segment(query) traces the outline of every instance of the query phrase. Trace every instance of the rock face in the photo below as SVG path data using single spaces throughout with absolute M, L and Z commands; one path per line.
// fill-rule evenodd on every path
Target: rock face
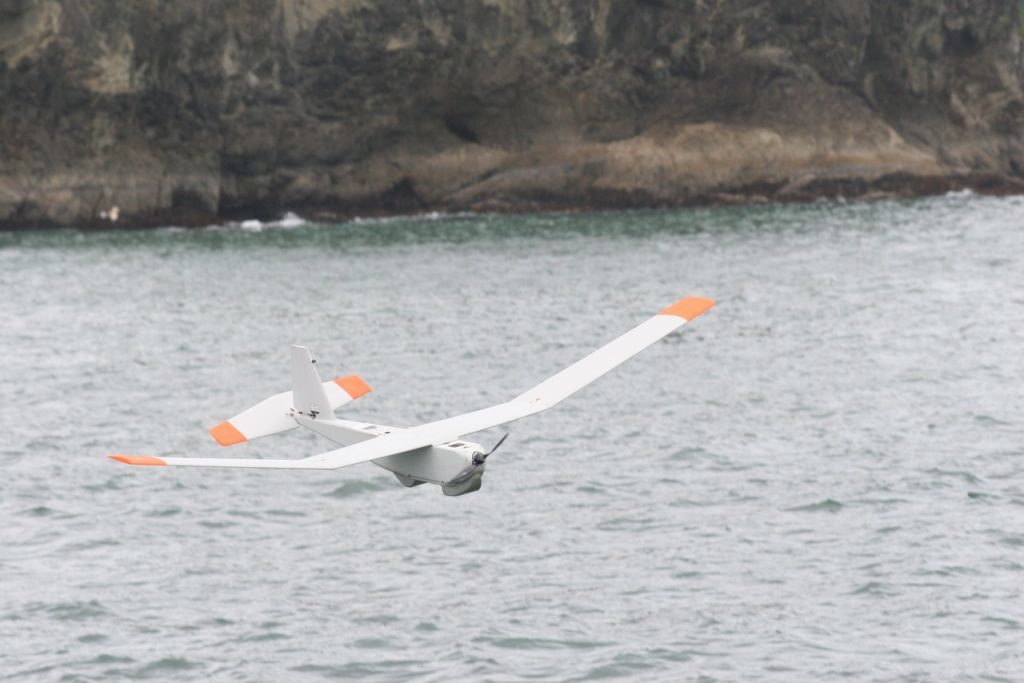
M 200 223 L 231 216 L 271 216 L 290 209 L 311 217 L 434 209 L 506 210 L 647 205 L 938 191 L 967 186 L 990 191 L 1023 191 L 1024 113 L 1019 0 L 416 0 L 246 0 L 196 1 L 0 0 L 0 226 L 109 224 L 109 210 L 118 206 L 119 224 Z

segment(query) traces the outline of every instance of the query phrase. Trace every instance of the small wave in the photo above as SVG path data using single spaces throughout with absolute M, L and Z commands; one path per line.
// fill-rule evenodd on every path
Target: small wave
M 845 507 L 839 502 L 830 498 L 819 502 L 785 509 L 785 511 L 794 512 L 822 512 L 837 513 Z
M 98 601 L 92 600 L 90 601 L 82 601 L 61 603 L 50 605 L 36 605 L 35 609 L 42 609 L 54 619 L 58 621 L 84 621 L 108 615 L 108 610 Z
M 104 538 L 70 543 L 62 547 L 62 552 L 72 553 L 83 552 L 99 548 L 113 546 L 118 546 L 122 544 L 115 538 Z
M 360 649 L 385 649 L 394 647 L 394 642 L 386 638 L 374 637 L 368 637 L 364 638 L 360 638 L 352 642 L 351 646 Z
M 164 677 L 173 673 L 186 671 L 202 667 L 202 664 L 178 657 L 170 657 L 161 659 L 147 664 L 131 674 L 134 678 L 151 678 L 164 679 Z
M 91 663 L 96 664 L 120 664 L 133 663 L 135 660 L 129 657 L 126 657 L 103 653 L 94 658 Z
M 494 646 L 505 649 L 526 650 L 564 649 L 583 650 L 607 647 L 610 643 L 602 641 L 553 639 L 533 637 L 504 637 L 500 638 L 483 638 Z
M 1020 622 L 1011 618 L 1001 617 L 986 616 L 981 618 L 981 621 L 995 624 L 1011 630 L 1020 630 L 1021 626 Z
M 698 571 L 680 571 L 672 574 L 672 579 L 690 579 L 699 578 L 703 577 L 703 573 Z
M 348 481 L 337 487 L 325 495 L 334 498 L 348 498 L 379 491 L 384 490 L 385 487 L 379 483 L 371 481 Z
M 212 529 L 221 529 L 236 526 L 237 523 L 225 520 L 200 520 L 198 525 Z
M 601 522 L 594 527 L 600 531 L 644 530 L 651 528 L 657 520 L 652 517 L 641 517 L 637 518 L 629 517 L 616 517 Z
M 426 662 L 419 660 L 377 660 L 370 662 L 363 662 L 355 661 L 337 665 L 321 664 L 306 664 L 290 668 L 289 671 L 300 673 L 318 674 L 320 677 L 344 680 L 350 680 L 382 675 L 388 670 L 398 669 L 411 670 L 422 667 Z
M 932 468 L 925 471 L 928 474 L 943 478 L 952 478 L 959 479 L 968 484 L 978 484 L 982 483 L 980 478 L 968 471 L 956 470 L 946 470 L 939 468 Z
M 689 461 L 707 459 L 708 453 L 704 448 L 697 446 L 687 446 L 673 452 L 669 456 L 669 460 L 682 461 Z
M 272 632 L 245 636 L 237 639 L 237 642 L 269 642 L 287 640 L 292 637 L 288 635 L 280 632 Z
M 46 506 L 38 506 L 15 513 L 21 516 L 44 517 L 52 516 L 57 513 L 55 510 Z
M 157 517 L 171 517 L 180 514 L 182 511 L 181 507 L 173 506 L 156 509 L 145 512 L 143 516 L 152 518 Z
M 986 414 L 974 414 L 974 420 L 978 423 L 989 426 L 1011 426 L 1011 423 Z
M 265 512 L 266 515 L 274 517 L 307 517 L 306 512 L 280 509 L 270 509 Z
M 895 593 L 884 584 L 879 582 L 869 582 L 850 592 L 850 595 L 864 595 L 887 596 L 893 595 Z

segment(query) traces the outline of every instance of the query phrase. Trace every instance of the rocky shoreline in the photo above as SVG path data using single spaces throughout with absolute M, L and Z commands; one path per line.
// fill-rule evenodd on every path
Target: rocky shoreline
M 849 200 L 872 201 L 938 196 L 961 191 L 970 191 L 983 196 L 1007 196 L 1024 194 L 1024 180 L 1003 175 L 988 173 L 942 176 L 920 176 L 892 173 L 869 179 L 859 176 L 816 178 L 796 187 L 777 183 L 725 189 L 671 199 L 656 198 L 643 193 L 596 193 L 570 201 L 557 195 L 507 198 L 494 197 L 467 204 L 431 204 L 411 195 L 393 196 L 329 206 L 317 205 L 250 207 L 226 214 L 195 210 L 159 210 L 141 214 L 119 215 L 112 217 L 105 211 L 70 224 L 44 222 L 33 225 L 0 222 L 0 231 L 70 227 L 85 230 L 140 229 L 172 226 L 191 228 L 205 227 L 226 222 L 253 220 L 271 223 L 291 214 L 312 222 L 329 223 L 344 222 L 358 218 L 381 218 L 439 213 L 456 214 L 495 214 L 570 213 L 659 208 L 675 208 L 788 203 L 807 203 L 822 200 Z
M 871 198 L 921 196 L 965 189 L 988 195 L 1024 193 L 1024 101 L 1019 0 L 966 4 L 950 0 L 844 0 L 837 2 L 742 0 L 663 2 L 548 0 L 532 4 L 478 0 L 428 0 L 413 6 L 333 0 L 161 4 L 19 0 L 0 9 L 0 228 L 201 225 L 241 218 L 273 219 L 290 210 L 316 221 L 436 211 L 521 212 L 806 201 L 822 197 Z

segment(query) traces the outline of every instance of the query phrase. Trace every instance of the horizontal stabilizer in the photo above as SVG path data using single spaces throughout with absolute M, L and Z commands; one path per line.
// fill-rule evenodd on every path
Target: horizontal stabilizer
M 209 430 L 214 439 L 223 446 L 229 446 L 296 428 L 298 425 L 291 415 L 293 408 L 293 393 L 289 391 L 274 395 Z M 353 375 L 322 383 L 322 387 L 332 411 L 362 396 L 371 391 L 370 387 L 358 376 Z

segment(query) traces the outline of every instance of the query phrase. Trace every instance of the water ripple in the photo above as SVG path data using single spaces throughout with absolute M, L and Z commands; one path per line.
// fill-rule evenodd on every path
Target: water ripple
M 1024 681 L 1021 629 L 1024 619 L 1024 392 L 1024 237 L 1021 200 L 958 195 L 921 201 L 745 207 L 542 216 L 424 216 L 341 224 L 236 225 L 206 230 L 18 232 L 0 240 L 0 393 L 13 408 L 0 414 L 0 681 L 498 680 Z M 433 485 L 407 489 L 371 464 L 329 473 L 251 472 L 126 468 L 105 459 L 107 451 L 223 456 L 204 430 L 265 396 L 289 389 L 286 344 L 310 344 L 328 376 L 360 373 L 375 389 L 344 410 L 347 416 L 397 425 L 437 419 L 515 395 L 684 294 L 713 296 L 716 309 L 554 410 L 511 425 L 512 439 L 490 459 L 481 492 L 447 499 Z M 233 447 L 239 457 L 300 457 L 331 447 L 317 436 L 294 432 Z

